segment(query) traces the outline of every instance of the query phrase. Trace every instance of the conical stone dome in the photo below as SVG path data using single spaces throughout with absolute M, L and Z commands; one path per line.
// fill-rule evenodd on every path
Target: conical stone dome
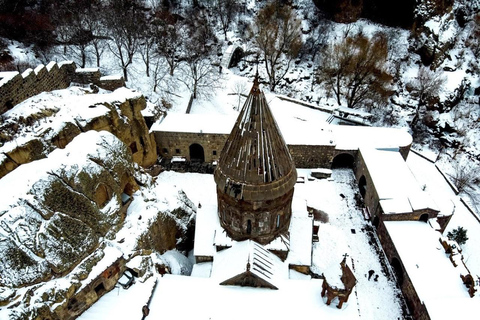
M 217 192 L 219 216 L 222 226 L 230 237 L 236 240 L 253 239 L 264 244 L 268 243 L 280 234 L 288 231 L 291 214 L 291 203 L 297 176 L 295 167 L 288 149 L 268 105 L 265 96 L 259 87 L 258 78 L 255 78 L 253 86 L 222 151 L 215 174 L 215 181 L 217 185 Z

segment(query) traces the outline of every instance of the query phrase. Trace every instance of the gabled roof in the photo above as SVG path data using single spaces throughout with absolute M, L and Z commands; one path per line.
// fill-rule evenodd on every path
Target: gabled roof
M 216 278 L 223 285 L 229 285 L 254 286 L 278 289 L 278 284 L 279 280 L 288 279 L 288 267 L 279 258 L 259 244 L 251 240 L 247 240 L 240 242 L 233 242 L 231 248 L 220 251 L 215 254 L 212 271 L 212 278 Z
M 264 94 L 259 87 L 258 77 L 256 77 L 248 97 L 222 150 L 215 176 L 215 180 L 221 191 L 229 180 L 241 185 L 247 189 L 243 195 L 245 200 L 258 200 L 250 198 L 249 186 L 257 192 L 259 186 L 267 185 L 274 186 L 269 194 L 262 195 L 263 200 L 272 199 L 284 194 L 286 190 L 292 189 L 296 181 L 296 172 L 294 164 L 284 139 L 271 112 Z

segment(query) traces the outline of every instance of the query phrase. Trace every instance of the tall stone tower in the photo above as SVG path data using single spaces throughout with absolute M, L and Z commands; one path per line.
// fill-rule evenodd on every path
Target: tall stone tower
M 218 213 L 221 224 L 231 238 L 238 241 L 251 239 L 263 244 L 269 243 L 279 235 L 288 232 L 291 215 L 291 206 L 294 189 L 297 177 L 296 170 L 289 151 L 267 103 L 265 96 L 259 87 L 258 77 L 256 77 L 249 95 L 223 148 L 214 177 L 217 187 Z

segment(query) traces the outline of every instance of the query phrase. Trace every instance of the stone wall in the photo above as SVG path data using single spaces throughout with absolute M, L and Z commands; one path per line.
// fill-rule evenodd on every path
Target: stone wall
M 15 71 L 9 72 L 0 72 L 0 114 L 5 112 L 17 104 L 44 91 L 50 91 L 67 88 L 71 82 L 86 84 L 92 83 L 107 90 L 114 90 L 125 85 L 125 80 L 121 77 L 111 77 L 113 76 L 102 77 L 98 68 L 82 69 L 77 68 L 74 62 L 68 61 L 58 63 L 54 62 L 47 63 L 47 66 L 40 65 L 34 69 L 28 69 L 21 74 Z
M 169 159 L 173 157 L 182 157 L 189 161 L 190 161 L 190 146 L 193 144 L 198 144 L 203 148 L 205 162 L 210 163 L 218 160 L 222 149 L 228 137 L 228 134 L 189 133 L 167 132 L 155 132 L 156 143 L 159 148 L 158 153 L 161 157 Z
M 414 319 L 421 320 L 431 320 L 425 306 L 419 298 L 411 280 L 406 272 L 399 255 L 391 238 L 382 221 L 381 220 L 376 230 L 383 249 L 392 268 L 395 273 L 397 279 L 397 283 L 401 290 L 406 301 L 408 307 L 413 316 Z M 394 260 L 398 261 L 396 268 L 395 266 Z
M 334 157 L 335 151 L 335 146 L 328 146 L 306 145 L 288 145 L 289 150 L 296 167 L 299 168 L 330 168 Z

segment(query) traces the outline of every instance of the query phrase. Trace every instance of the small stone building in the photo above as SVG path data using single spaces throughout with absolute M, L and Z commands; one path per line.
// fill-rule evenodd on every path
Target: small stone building
M 343 303 L 347 302 L 350 295 L 356 283 L 356 279 L 352 271 L 348 265 L 346 260 L 347 256 L 346 254 L 339 267 L 337 266 L 333 269 L 327 270 L 324 275 L 324 279 L 322 287 L 321 297 L 327 296 L 326 304 L 330 305 L 333 299 L 338 298 L 339 302 L 337 308 L 341 309 L 343 304 Z
M 290 224 L 292 199 L 297 176 L 296 169 L 286 144 L 271 112 L 264 94 L 260 89 L 257 76 L 254 81 L 249 95 L 223 148 L 214 176 L 217 187 L 218 212 L 221 225 L 232 239 L 239 241 L 247 239 L 252 239 L 262 244 L 267 244 L 280 235 L 287 232 Z

